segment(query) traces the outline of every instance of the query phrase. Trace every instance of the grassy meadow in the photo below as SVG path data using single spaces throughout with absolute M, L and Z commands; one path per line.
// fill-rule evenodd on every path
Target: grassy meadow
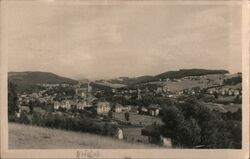
M 106 137 L 92 134 L 86 133 L 67 131 L 55 129 L 51 129 L 47 128 L 21 124 L 9 123 L 9 149 L 89 149 L 87 148 L 103 149 L 107 148 L 114 149 L 135 149 L 162 148 L 156 145 L 144 144 L 136 142 L 130 142 L 122 140 L 115 139 L 110 137 Z

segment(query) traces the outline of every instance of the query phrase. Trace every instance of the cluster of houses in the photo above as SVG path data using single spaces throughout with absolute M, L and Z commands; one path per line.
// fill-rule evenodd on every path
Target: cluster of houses
M 63 100 L 61 101 L 55 101 L 54 103 L 54 107 L 53 105 L 54 110 L 60 110 L 60 108 L 67 110 L 74 109 L 72 108 L 76 107 L 76 109 L 81 110 L 83 110 L 87 108 L 88 107 L 92 107 L 92 104 L 90 103 L 85 102 L 87 101 L 81 101 L 75 102 L 72 100 Z
M 147 114 L 153 116 L 158 116 L 161 108 L 159 106 L 151 104 L 149 107 L 137 106 L 134 105 L 130 106 L 124 106 L 118 103 L 110 103 L 106 101 L 99 101 L 95 94 L 102 93 L 105 95 L 105 90 L 98 90 L 94 92 L 89 82 L 87 83 L 80 83 L 76 85 L 62 84 L 40 84 L 47 89 L 41 91 L 37 93 L 27 94 L 19 94 L 18 97 L 19 105 L 28 105 L 30 101 L 37 100 L 42 103 L 52 105 L 55 111 L 60 111 L 61 109 L 68 110 L 75 109 L 79 110 L 83 110 L 96 109 L 97 114 L 106 113 L 110 111 L 110 110 L 114 112 L 128 112 L 133 111 L 139 114 Z M 141 87 L 133 88 L 125 88 L 121 89 L 113 88 L 111 93 L 114 93 L 113 97 L 120 96 L 124 97 L 128 100 L 136 96 L 137 101 L 147 96 L 154 97 L 163 97 L 176 98 L 183 95 L 195 95 L 201 93 L 201 88 L 197 89 L 196 88 L 188 89 L 184 90 L 172 91 L 167 87 L 167 84 L 159 85 L 155 85 L 146 85 Z M 228 96 L 233 96 L 242 95 L 242 88 L 227 88 L 218 84 L 217 86 L 206 89 L 206 93 L 213 95 L 216 93 L 219 95 Z M 66 97 L 66 95 L 60 99 L 56 99 L 56 94 L 48 95 L 45 91 L 53 89 L 56 87 L 70 87 L 75 89 L 75 95 L 71 97 Z M 187 76 L 189 77 L 184 77 L 178 80 L 193 80 L 202 79 L 206 80 L 208 76 Z M 164 79 L 167 81 L 175 81 L 175 79 Z
M 215 94 L 216 94 L 224 96 L 233 96 L 242 95 L 242 88 L 234 88 L 218 87 L 214 87 L 216 88 L 211 88 L 207 89 L 207 93 L 212 95 Z
M 45 103 L 50 104 L 52 103 L 55 97 L 53 96 L 49 96 L 51 95 L 44 94 L 44 91 L 40 91 L 39 93 L 25 94 L 18 94 L 18 104 L 21 105 L 28 105 L 29 103 L 30 102 L 36 100 L 37 100 L 41 103 Z
M 38 85 L 48 88 L 59 87 L 59 86 L 64 87 L 68 87 L 72 85 L 70 84 L 65 83 L 59 84 L 43 84 L 39 83 Z
M 158 116 L 162 108 L 158 105 L 156 104 L 151 104 L 147 107 L 142 106 L 138 107 L 137 108 L 137 113 L 140 114 L 148 115 L 153 116 Z
M 40 102 L 46 103 L 52 106 L 55 112 L 52 113 L 73 114 L 75 113 L 67 113 L 74 109 L 79 110 L 78 114 L 85 110 L 89 111 L 95 110 L 97 114 L 105 114 L 110 112 L 110 111 L 118 113 L 131 112 L 141 115 L 147 115 L 156 117 L 159 116 L 162 110 L 161 106 L 156 104 L 152 104 L 152 103 L 147 106 L 129 105 L 123 105 L 117 102 L 111 103 L 98 97 L 96 94 L 101 93 L 105 96 L 106 91 L 102 90 L 93 90 L 90 83 L 86 83 L 84 84 L 80 83 L 74 86 L 66 84 L 42 84 L 46 89 L 41 91 L 37 93 L 25 94 L 19 94 L 18 97 L 19 104 L 24 111 L 29 112 L 29 107 L 23 105 L 27 105 L 30 101 L 37 100 Z M 114 88 L 112 89 L 113 97 L 122 96 L 129 100 L 134 96 L 138 100 L 142 99 L 147 96 L 154 97 L 164 97 L 175 98 L 184 95 L 195 95 L 201 93 L 201 89 L 200 87 L 189 89 L 175 91 L 171 91 L 166 84 L 161 85 L 148 85 L 136 88 L 126 88 L 120 89 Z M 141 129 L 141 135 L 148 137 L 149 143 L 160 144 L 167 147 L 171 147 L 171 139 L 162 137 L 159 131 L 161 127 L 160 125 L 152 125 Z M 216 93 L 219 95 L 228 96 L 233 96 L 242 95 L 242 88 L 227 88 L 223 86 L 219 85 L 219 86 L 205 89 L 205 93 L 213 95 Z M 56 87 L 69 87 L 74 88 L 76 94 L 71 97 L 67 97 L 66 95 L 61 99 L 56 99 L 56 94 L 48 95 L 45 91 L 53 89 Z M 179 79 L 162 79 L 166 81 L 176 82 L 180 82 L 184 80 L 198 80 L 208 82 L 206 76 L 192 76 Z M 123 134 L 122 129 L 118 128 L 115 136 L 119 139 L 123 139 Z M 47 111 L 39 109 L 38 112 L 44 111 L 44 115 Z M 21 112 L 19 111 L 19 117 Z
M 113 93 L 115 93 L 115 96 L 122 96 L 126 98 L 126 99 L 130 99 L 133 96 L 137 96 L 137 99 L 141 99 L 146 96 L 157 97 L 174 97 L 172 96 L 176 93 L 170 91 L 167 86 L 168 85 L 163 85 L 161 86 L 154 86 L 152 87 L 150 86 L 142 88 L 132 89 L 123 90 L 119 91 L 120 90 L 113 90 Z
M 150 86 L 143 88 L 139 88 L 136 90 L 134 89 L 130 90 L 116 91 L 115 96 L 122 96 L 126 98 L 126 99 L 130 99 L 131 97 L 136 95 L 137 97 L 137 99 L 141 99 L 145 97 L 161 97 L 176 98 L 185 94 L 188 95 L 192 95 L 199 94 L 201 90 L 199 87 L 199 89 L 195 88 L 180 90 L 176 90 L 174 91 L 169 89 L 166 84 L 164 85 L 151 87 L 150 89 Z
M 107 113 L 110 111 L 118 113 L 127 112 L 135 112 L 138 114 L 145 114 L 153 116 L 158 116 L 161 109 L 159 105 L 156 105 L 152 104 L 148 107 L 143 107 L 143 106 L 139 108 L 139 106 L 128 105 L 124 106 L 118 103 L 112 104 L 106 101 L 104 101 L 96 102 L 95 104 L 89 103 L 85 101 L 81 101 L 77 103 L 72 102 L 74 101 L 68 100 L 64 100 L 60 102 L 57 102 L 59 101 L 54 102 L 54 110 L 59 111 L 62 109 L 69 110 L 73 109 L 74 107 L 78 110 L 96 110 L 97 114 L 102 114 Z
M 63 109 L 66 110 L 76 109 L 75 108 L 78 110 L 83 110 L 96 109 L 96 112 L 99 114 L 103 113 L 107 113 L 111 110 L 111 106 L 109 102 L 102 101 L 98 102 L 94 101 L 96 100 L 96 98 L 92 98 L 92 100 L 76 100 L 78 101 L 69 100 L 55 101 L 54 104 L 54 109 L 55 111 L 59 111 Z

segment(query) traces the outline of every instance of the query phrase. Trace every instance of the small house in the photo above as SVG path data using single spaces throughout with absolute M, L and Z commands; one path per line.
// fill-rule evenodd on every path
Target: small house
M 138 110 L 138 106 L 132 105 L 127 106 L 130 107 L 130 112 L 134 112 L 139 113 Z
M 113 88 L 112 91 L 112 93 L 116 93 L 116 89 Z
M 124 136 L 123 137 L 123 132 L 121 128 L 117 128 L 117 132 L 115 133 L 115 137 L 120 140 L 122 140 Z
M 108 113 L 110 111 L 111 107 L 109 102 L 99 102 L 99 104 L 98 102 L 96 106 L 97 112 L 98 114 L 103 113 Z
M 21 113 L 19 112 L 15 112 L 15 116 L 18 118 L 20 118 L 21 117 Z
M 148 109 L 144 107 L 142 107 L 141 111 L 146 112 L 148 112 Z
M 228 92 L 229 97 L 230 96 L 233 96 L 234 94 L 234 92 L 231 88 Z
M 121 104 L 117 103 L 115 106 L 115 112 L 118 112 L 119 113 L 123 111 L 123 106 Z
M 81 101 L 76 104 L 76 108 L 79 110 L 84 110 L 85 107 L 87 107 L 87 105 L 85 101 Z
M 148 109 L 149 115 L 154 116 L 158 116 L 160 111 L 160 107 L 157 105 L 153 105 L 153 104 L 149 106 Z
M 131 111 L 132 107 L 128 105 L 126 106 L 124 106 L 122 110 L 122 111 L 126 111 L 127 112 Z
M 67 109 L 67 110 L 71 109 L 71 105 L 69 100 L 63 100 L 61 103 L 61 107 Z
M 225 94 L 226 96 L 226 91 L 224 90 L 222 90 L 221 89 L 220 94 L 224 96 Z
M 162 93 L 163 91 L 162 87 L 156 87 L 158 88 L 154 91 L 157 93 Z
M 60 102 L 56 101 L 54 103 L 54 110 L 59 110 L 59 109 L 61 106 Z
M 234 89 L 234 94 L 235 96 L 240 95 L 240 90 L 236 89 L 235 91 Z
M 138 113 L 141 114 L 148 114 L 148 109 L 143 106 L 139 107 L 138 108 Z

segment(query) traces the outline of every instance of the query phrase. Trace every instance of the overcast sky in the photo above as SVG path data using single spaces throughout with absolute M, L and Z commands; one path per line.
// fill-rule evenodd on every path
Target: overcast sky
M 123 76 L 128 76 L 153 75 L 167 71 L 186 68 L 228 69 L 231 73 L 241 71 L 241 10 L 240 6 L 226 5 L 215 6 L 211 5 L 112 5 L 92 6 L 82 5 L 50 5 L 44 3 L 39 5 L 12 5 L 8 10 L 8 39 L 9 71 L 48 71 L 61 75 L 74 78 L 109 78 Z

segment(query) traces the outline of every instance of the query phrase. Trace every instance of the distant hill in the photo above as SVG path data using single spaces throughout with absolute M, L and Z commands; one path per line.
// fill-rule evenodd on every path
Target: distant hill
M 213 74 L 223 74 L 230 73 L 226 70 L 216 70 L 198 69 L 181 69 L 177 71 L 171 71 L 165 72 L 155 76 L 149 76 L 151 75 L 137 77 L 133 78 L 125 77 L 121 77 L 114 79 L 108 80 L 109 83 L 116 84 L 121 84 L 129 86 L 129 85 L 133 85 L 150 82 L 157 81 L 160 79 L 164 79 L 169 78 L 171 79 L 176 78 L 176 79 L 181 78 L 187 76 L 199 76 Z M 104 80 L 100 80 L 99 82 L 105 82 Z
M 163 73 L 160 74 L 155 76 L 156 78 L 163 79 L 169 78 L 171 79 L 176 78 L 176 79 L 185 77 L 186 76 L 201 76 L 211 74 L 223 74 L 230 73 L 226 70 L 215 70 L 199 69 L 181 69 L 177 71 L 170 71 Z
M 162 79 L 170 78 L 171 79 L 176 79 L 188 76 L 196 76 L 221 74 L 225 74 L 229 73 L 228 71 L 224 70 L 217 70 L 197 69 L 181 69 L 177 71 L 171 71 L 165 72 L 155 76 L 146 75 L 133 78 L 127 77 L 121 77 L 108 80 L 95 80 L 97 81 L 91 83 L 92 86 L 95 91 L 95 89 L 100 90 L 98 89 L 110 90 L 113 88 L 117 88 L 129 86 L 133 86 L 132 87 L 137 85 L 142 84 L 153 82 L 159 82 L 161 78 Z M 12 82 L 17 85 L 19 90 L 24 91 L 26 91 L 28 87 L 29 88 L 33 87 L 32 90 L 37 89 L 37 85 L 38 83 L 45 84 L 60 84 L 64 83 L 71 84 L 76 84 L 79 82 L 78 81 L 68 78 L 59 76 L 55 74 L 47 72 L 9 72 L 8 77 L 9 77 L 9 81 Z M 80 80 L 80 82 L 85 83 L 89 81 L 84 79 L 85 80 Z
M 8 75 L 8 81 L 11 82 L 16 85 L 17 91 L 17 92 L 21 93 L 26 92 L 37 92 L 43 88 L 42 86 L 38 85 L 39 83 L 42 84 L 64 84 L 62 83 L 69 84 L 77 84 L 78 82 L 72 79 L 64 77 L 59 76 L 55 74 L 47 72 L 9 72 Z
M 90 81 L 87 79 L 81 79 L 79 80 L 78 81 L 78 82 L 83 83 L 88 83 Z
M 57 75 L 49 72 L 34 72 L 28 71 L 26 72 L 9 72 L 8 75 L 8 79 L 9 81 L 14 83 L 15 84 L 39 84 L 37 83 L 46 84 L 64 84 L 62 83 L 69 84 L 75 84 L 79 83 L 75 80 Z
M 149 82 L 155 80 L 156 80 L 158 79 L 153 76 L 145 75 L 147 76 L 143 76 L 132 78 L 126 77 L 122 77 L 114 79 L 108 80 L 108 82 L 115 84 L 130 85 L 134 85 L 136 84 Z

